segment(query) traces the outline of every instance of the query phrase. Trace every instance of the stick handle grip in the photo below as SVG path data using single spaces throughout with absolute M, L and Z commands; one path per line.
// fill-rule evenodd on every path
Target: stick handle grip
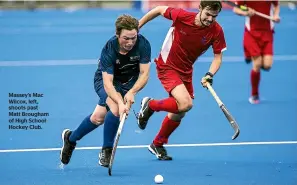
M 211 85 L 207 82 L 207 84 L 206 84 L 208 89 L 216 101 L 220 108 L 223 104 L 223 103 L 218 96 Z

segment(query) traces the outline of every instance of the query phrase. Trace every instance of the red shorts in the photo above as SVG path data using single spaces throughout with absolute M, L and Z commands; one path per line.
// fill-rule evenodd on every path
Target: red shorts
M 175 70 L 168 67 L 164 67 L 164 65 L 158 65 L 157 59 L 156 61 L 155 59 L 158 77 L 160 80 L 162 84 L 165 89 L 169 94 L 170 97 L 171 95 L 171 91 L 177 86 L 181 84 L 184 84 L 188 92 L 192 99 L 194 99 L 194 93 L 192 81 L 188 82 L 184 81 L 180 78 L 180 74 Z
M 249 58 L 255 56 L 269 55 L 273 55 L 273 31 L 253 31 L 251 32 L 247 30 L 245 30 L 244 35 L 244 53 L 246 58 Z

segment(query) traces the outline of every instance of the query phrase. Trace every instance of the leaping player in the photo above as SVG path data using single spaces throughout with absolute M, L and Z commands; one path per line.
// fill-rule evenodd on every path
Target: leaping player
M 202 0 L 200 4 L 198 13 L 190 12 L 179 8 L 175 8 L 164 6 L 158 6 L 150 11 L 140 19 L 140 28 L 153 19 L 160 15 L 172 21 L 172 24 L 164 41 L 159 57 L 155 59 L 158 77 L 166 91 L 169 93 L 169 97 L 159 100 L 155 100 L 150 97 L 143 98 L 138 118 L 138 125 L 140 129 L 145 129 L 148 121 L 154 112 L 162 111 L 169 112 L 163 121 L 161 128 L 152 143 L 149 147 L 149 151 L 155 155 L 161 160 L 172 160 L 172 157 L 168 155 L 166 150 L 162 144 L 167 143 L 170 136 L 180 124 L 182 119 L 185 115 L 193 106 L 194 93 L 192 81 L 193 64 L 211 45 L 213 49 L 214 57 L 209 69 L 201 81 L 203 87 L 206 87 L 206 82 L 212 84 L 213 78 L 221 66 L 222 60 L 222 53 L 226 48 L 226 44 L 222 27 L 216 22 L 216 18 L 221 10 L 222 6 L 220 1 L 212 1 Z

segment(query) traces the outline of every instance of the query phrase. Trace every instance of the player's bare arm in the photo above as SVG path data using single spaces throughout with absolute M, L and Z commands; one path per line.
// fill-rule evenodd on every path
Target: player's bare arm
M 251 8 L 247 8 L 249 9 L 246 11 L 244 11 L 237 7 L 234 7 L 233 10 L 233 12 L 239 15 L 244 16 L 253 16 L 255 14 L 255 10 Z
M 216 74 L 220 67 L 222 62 L 222 53 L 218 54 L 214 54 L 214 58 L 209 69 L 209 72 L 214 75 Z
M 206 73 L 206 75 L 202 78 L 201 83 L 204 86 L 202 87 L 206 87 L 206 83 L 209 82 L 211 85 L 212 83 L 212 79 L 213 77 L 217 72 L 220 68 L 222 61 L 222 53 L 218 54 L 214 54 L 214 58 L 209 69 L 208 73 Z
M 123 99 L 119 93 L 118 93 L 113 85 L 113 75 L 109 74 L 106 72 L 102 72 L 104 87 L 105 90 L 108 96 L 111 100 L 116 103 L 118 107 L 118 111 L 120 116 L 120 119 L 122 119 L 123 113 L 127 113 L 128 115 L 129 109 L 125 103 L 124 105 Z M 107 100 L 107 104 L 110 106 L 108 102 L 108 98 Z
M 140 73 L 138 78 L 134 85 L 127 93 L 124 98 L 125 102 L 126 102 L 131 106 L 134 102 L 134 97 L 147 83 L 149 78 L 150 64 L 150 63 L 146 64 L 139 64 L 140 66 Z
M 111 74 L 106 73 L 108 72 L 102 72 L 104 87 L 105 90 L 107 94 L 113 101 L 119 105 L 119 104 L 123 103 L 123 99 L 122 98 L 117 92 L 114 86 L 113 85 L 113 75 Z
M 168 6 L 158 6 L 156 7 L 151 10 L 139 20 L 139 29 L 143 26 L 148 22 L 152 20 L 158 16 L 160 15 L 164 15 L 165 11 L 167 10 Z
M 141 90 L 147 83 L 149 78 L 150 67 L 150 63 L 146 63 L 148 64 L 140 64 L 140 73 L 138 79 L 130 91 L 135 94 Z
M 277 23 L 281 22 L 280 21 L 280 15 L 279 17 L 280 11 L 280 5 L 278 2 L 277 5 L 273 5 L 273 18 L 274 20 L 273 21 Z

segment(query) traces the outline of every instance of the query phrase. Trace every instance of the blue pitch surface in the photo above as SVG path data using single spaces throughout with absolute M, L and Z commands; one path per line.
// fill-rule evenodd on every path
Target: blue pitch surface
M 134 10 L 106 10 L 94 9 L 66 12 L 61 10 L 15 11 L 0 11 L 0 81 L 1 85 L 0 96 L 0 128 L 2 132 L 0 139 L 0 184 L 57 185 L 102 184 L 141 185 L 154 184 L 153 177 L 159 173 L 165 178 L 164 184 L 227 185 L 297 185 L 297 80 L 295 72 L 297 68 L 297 12 L 283 7 L 281 11 L 282 22 L 276 26 L 275 43 L 275 62 L 270 73 L 262 72 L 260 92 L 263 100 L 260 105 L 250 105 L 247 100 L 250 92 L 249 76 L 251 66 L 243 62 L 242 40 L 244 21 L 243 17 L 236 16 L 230 11 L 223 11 L 218 19 L 224 30 L 228 49 L 225 53 L 222 67 L 215 78 L 213 87 L 241 126 L 241 135 L 235 141 L 231 141 L 233 131 L 209 92 L 200 86 L 200 79 L 208 69 L 212 54 L 210 49 L 194 66 L 194 80 L 195 94 L 194 107 L 183 120 L 181 125 L 171 137 L 168 151 L 175 159 L 170 162 L 159 161 L 147 151 L 146 146 L 150 144 L 157 132 L 166 113 L 161 112 L 154 115 L 145 131 L 140 132 L 132 113 L 126 122 L 119 144 L 125 148 L 118 148 L 113 171 L 113 176 L 109 177 L 106 169 L 98 165 L 98 155 L 103 139 L 101 126 L 78 143 L 79 150 L 75 150 L 70 164 L 60 169 L 59 149 L 62 145 L 61 140 L 61 131 L 66 128 L 75 129 L 86 115 L 92 112 L 97 102 L 97 97 L 93 89 L 93 76 L 96 69 L 96 61 L 104 44 L 114 34 L 114 22 L 117 16 L 123 13 L 128 13 L 140 18 L 144 13 Z M 49 112 L 47 123 L 42 124 L 42 130 L 8 130 L 8 105 L 8 93 L 43 93 L 44 97 L 38 99 L 39 112 Z M 157 56 L 170 24 L 163 18 L 157 18 L 145 26 L 140 32 L 151 41 L 153 58 Z M 134 109 L 138 111 L 142 96 L 162 98 L 167 96 L 156 76 L 155 64 L 152 64 L 151 76 L 148 85 L 137 95 Z M 190 147 L 184 144 L 195 144 Z M 27 149 L 37 149 L 34 152 Z

